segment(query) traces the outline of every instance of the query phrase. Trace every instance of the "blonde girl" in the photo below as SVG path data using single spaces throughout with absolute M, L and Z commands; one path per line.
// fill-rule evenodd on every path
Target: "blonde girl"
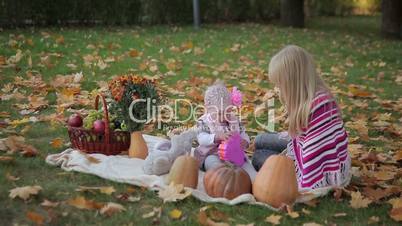
M 269 65 L 269 79 L 280 91 L 280 100 L 286 109 L 289 123 L 287 133 L 266 133 L 257 136 L 255 142 L 256 151 L 253 157 L 253 165 L 258 170 L 267 158 L 273 154 L 277 154 L 285 149 L 288 156 L 294 160 L 299 190 L 308 190 L 321 187 L 334 186 L 338 187 L 348 185 L 350 178 L 350 157 L 347 150 L 348 138 L 341 116 L 340 110 L 334 98 L 326 84 L 317 73 L 312 56 L 304 49 L 294 45 L 285 47 L 272 58 Z

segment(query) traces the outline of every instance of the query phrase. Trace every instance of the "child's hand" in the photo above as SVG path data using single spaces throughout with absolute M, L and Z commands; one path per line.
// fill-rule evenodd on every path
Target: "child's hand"
M 241 146 L 243 150 L 247 149 L 249 145 L 247 141 L 243 139 L 241 141 Z
M 215 134 L 214 141 L 215 143 L 219 143 L 223 141 L 225 141 L 230 137 L 231 133 L 225 132 L 227 133 L 221 133 Z

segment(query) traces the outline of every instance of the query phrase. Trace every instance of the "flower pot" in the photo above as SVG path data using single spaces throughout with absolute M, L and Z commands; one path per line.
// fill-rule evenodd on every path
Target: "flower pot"
M 131 132 L 130 145 L 128 152 L 129 157 L 133 158 L 137 158 L 144 159 L 147 157 L 148 153 L 148 148 L 141 132 L 139 131 Z

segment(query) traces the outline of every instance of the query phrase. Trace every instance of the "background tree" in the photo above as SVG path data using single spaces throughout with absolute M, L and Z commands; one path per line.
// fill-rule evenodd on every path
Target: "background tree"
M 402 1 L 400 0 L 383 0 L 381 5 L 382 11 L 382 21 L 381 30 L 383 35 L 387 37 L 400 38 L 402 37 Z
M 304 1 L 302 0 L 281 0 L 280 3 L 280 18 L 282 25 L 286 26 L 299 27 L 304 27 Z

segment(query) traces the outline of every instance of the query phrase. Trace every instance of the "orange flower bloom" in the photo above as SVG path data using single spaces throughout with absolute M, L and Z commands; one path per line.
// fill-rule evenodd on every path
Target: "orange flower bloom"
M 124 75 L 113 78 L 109 83 L 109 89 L 111 92 L 112 97 L 117 101 L 121 101 L 122 97 L 123 97 L 125 88 L 128 83 L 131 82 L 135 84 L 144 85 L 147 83 L 155 84 L 155 82 L 156 81 L 147 79 L 138 75 L 132 74 L 126 74 L 128 75 Z M 137 95 L 133 95 L 132 99 L 138 99 L 139 97 L 138 93 Z

